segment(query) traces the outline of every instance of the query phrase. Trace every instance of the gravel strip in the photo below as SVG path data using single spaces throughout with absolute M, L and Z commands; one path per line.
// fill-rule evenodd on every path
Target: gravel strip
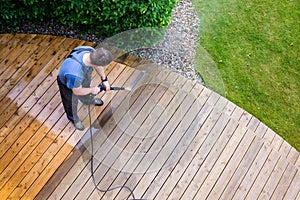
M 202 83 L 202 79 L 197 74 L 194 69 L 193 63 L 195 55 L 195 50 L 198 44 L 199 37 L 199 19 L 195 10 L 190 0 L 180 0 L 177 4 L 173 11 L 172 20 L 168 27 L 163 41 L 151 49 L 147 49 L 138 51 L 138 55 L 145 59 L 150 60 L 157 64 L 165 66 L 170 69 L 179 73 L 186 77 L 197 81 Z
M 152 48 L 138 50 L 136 53 L 141 57 L 180 73 L 184 76 L 202 83 L 202 79 L 196 73 L 194 69 L 193 61 L 195 54 L 195 49 L 198 43 L 199 37 L 199 19 L 190 0 L 180 0 L 177 4 L 173 11 L 172 20 L 168 27 L 163 41 L 154 47 Z M 77 39 L 93 42 L 97 44 L 101 43 L 105 39 L 104 36 L 87 33 L 83 33 L 75 26 L 71 27 L 58 25 L 52 20 L 50 21 L 42 22 L 33 24 L 32 22 L 27 21 L 23 21 L 20 26 L 16 27 L 13 31 L 15 33 L 42 34 L 54 35 Z

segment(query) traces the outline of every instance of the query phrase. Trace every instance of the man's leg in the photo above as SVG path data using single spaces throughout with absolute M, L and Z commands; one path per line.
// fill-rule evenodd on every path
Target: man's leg
M 75 124 L 75 123 L 80 121 L 78 116 L 77 114 L 78 98 L 75 94 L 74 96 L 72 90 L 68 88 L 63 84 L 61 82 L 58 77 L 57 80 L 58 83 L 61 96 L 63 105 L 68 119 L 73 123 Z

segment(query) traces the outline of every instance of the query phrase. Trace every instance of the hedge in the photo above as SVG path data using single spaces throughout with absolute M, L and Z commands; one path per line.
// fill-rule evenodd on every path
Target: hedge
M 32 22 L 53 19 L 62 24 L 72 26 L 76 25 L 83 29 L 96 34 L 101 34 L 109 36 L 131 29 L 143 27 L 156 27 L 163 28 L 167 26 L 171 18 L 172 10 L 175 6 L 178 0 L 105 0 L 54 0 L 50 1 L 46 0 L 0 0 L 0 12 L 1 10 L 0 26 L 1 30 L 12 28 L 18 24 L 23 19 L 34 21 Z

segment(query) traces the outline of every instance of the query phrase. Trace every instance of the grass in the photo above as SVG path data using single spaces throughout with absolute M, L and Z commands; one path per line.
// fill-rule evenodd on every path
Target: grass
M 198 12 L 200 20 L 200 46 L 197 53 L 196 65 L 198 73 L 202 76 L 207 86 L 226 96 L 230 100 L 255 116 L 282 137 L 300 152 L 300 61 L 299 54 L 300 39 L 299 35 L 300 31 L 300 4 L 298 0 L 275 0 L 271 1 L 263 0 L 246 0 L 242 1 L 236 0 L 192 0 L 192 1 Z

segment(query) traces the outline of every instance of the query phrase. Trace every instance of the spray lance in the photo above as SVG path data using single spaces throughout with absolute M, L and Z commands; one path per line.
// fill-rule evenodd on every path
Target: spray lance
M 129 91 L 129 89 L 128 88 L 120 87 L 110 87 L 110 90 L 125 90 Z M 100 90 L 100 92 L 105 91 L 106 90 L 106 86 L 102 84 L 98 85 L 98 86 Z

